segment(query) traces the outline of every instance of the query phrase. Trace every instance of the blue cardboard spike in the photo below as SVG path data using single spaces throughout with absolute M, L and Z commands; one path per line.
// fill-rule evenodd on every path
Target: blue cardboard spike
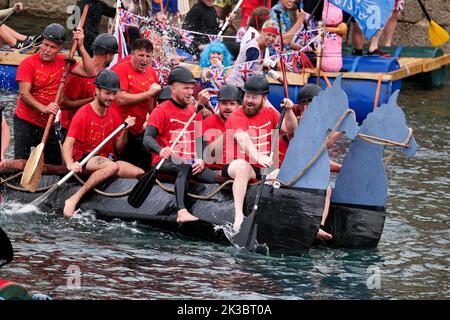
M 336 182 L 332 195 L 332 202 L 347 204 L 363 205 L 385 207 L 387 199 L 387 188 L 388 184 L 384 166 L 383 155 L 385 146 L 373 144 L 362 140 L 358 138 L 353 141 L 345 158 L 341 171 L 338 176 Z M 401 143 L 405 142 L 405 140 L 409 133 L 404 113 L 397 103 L 399 89 L 391 95 L 387 104 L 383 104 L 373 112 L 369 114 L 362 124 L 360 131 L 361 134 L 369 135 Z M 412 156 L 416 151 L 418 147 L 413 136 L 412 136 L 408 148 L 390 147 L 388 148 L 399 148 L 406 156 Z
M 324 142 L 329 131 L 335 127 L 343 113 L 348 109 L 348 99 L 346 94 L 341 88 L 341 83 L 342 75 L 339 75 L 334 82 L 332 87 L 320 92 L 318 96 L 314 97 L 308 108 L 305 112 L 295 132 L 294 137 L 290 142 L 286 155 L 278 176 L 279 180 L 286 184 L 293 180 L 298 174 L 302 172 L 309 162 L 317 153 Z M 314 163 L 297 182 L 293 183 L 293 187 L 325 190 L 329 184 L 330 172 L 330 167 L 328 153 L 325 147 L 325 149 Z M 339 128 L 339 131 L 345 131 L 348 136 L 353 139 L 358 134 L 358 127 L 353 113 L 349 113 Z

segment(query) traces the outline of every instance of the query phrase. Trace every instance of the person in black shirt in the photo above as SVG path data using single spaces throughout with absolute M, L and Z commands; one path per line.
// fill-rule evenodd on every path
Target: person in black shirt
M 83 28 L 85 36 L 84 43 L 86 49 L 91 57 L 93 56 L 93 52 L 91 46 L 95 38 L 100 34 L 99 27 L 101 21 L 102 15 L 110 18 L 114 18 L 116 14 L 116 8 L 110 6 L 102 1 L 98 0 L 79 0 L 77 4 L 82 13 L 86 4 L 90 5 L 89 11 L 86 20 L 85 24 Z
M 214 5 L 215 0 L 199 0 L 191 9 L 187 14 L 182 27 L 183 29 L 211 35 L 216 35 L 220 32 L 219 20 Z M 199 35 L 194 35 L 194 39 L 189 48 L 189 53 L 190 53 L 199 57 L 200 54 L 210 41 L 209 36 Z M 228 48 L 235 58 L 239 52 L 239 45 L 233 40 L 229 41 L 224 41 L 224 43 Z

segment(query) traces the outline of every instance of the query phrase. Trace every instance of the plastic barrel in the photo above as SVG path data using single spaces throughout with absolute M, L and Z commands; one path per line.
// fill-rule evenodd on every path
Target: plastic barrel
M 6 91 L 17 92 L 18 90 L 18 86 L 16 80 L 16 73 L 18 66 L 10 65 L 4 65 L 0 64 L 0 90 L 2 91 Z
M 418 47 L 396 46 L 391 47 L 382 47 L 382 50 L 391 54 L 394 58 L 401 57 L 433 58 L 441 57 L 444 54 L 441 48 L 437 47 L 424 46 Z M 413 76 L 408 79 L 412 81 L 419 86 L 424 89 L 428 89 L 440 87 L 444 86 L 446 77 L 446 66 L 442 66 L 441 68 L 425 73 L 418 74 Z
M 347 94 L 349 101 L 349 107 L 355 111 L 357 120 L 360 124 L 364 120 L 369 112 L 373 111 L 377 85 L 377 80 L 355 79 L 343 78 L 342 83 L 342 88 Z M 361 72 L 386 73 L 400 69 L 398 61 L 394 58 L 389 58 L 374 56 L 345 56 L 343 59 L 343 68 L 349 72 Z M 387 102 L 392 93 L 396 90 L 401 88 L 401 80 L 382 82 L 379 95 L 378 106 Z M 322 77 L 319 85 L 325 89 L 327 85 Z M 316 83 L 316 77 L 309 77 L 309 83 Z M 334 79 L 330 78 L 331 83 Z

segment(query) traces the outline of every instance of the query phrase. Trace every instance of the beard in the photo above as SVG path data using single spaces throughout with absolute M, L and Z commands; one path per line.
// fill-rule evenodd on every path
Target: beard
M 110 107 L 112 103 L 113 100 L 111 99 L 103 99 L 99 97 L 97 98 L 99 106 L 106 108 Z
M 263 105 L 262 101 L 259 105 L 256 105 L 252 103 L 248 103 L 243 106 L 243 111 L 248 117 L 252 117 L 259 113 Z

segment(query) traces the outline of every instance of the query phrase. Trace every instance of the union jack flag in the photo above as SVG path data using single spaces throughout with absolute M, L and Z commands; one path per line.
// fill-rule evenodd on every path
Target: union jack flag
M 119 19 L 116 20 L 114 31 L 114 36 L 117 40 L 118 42 L 118 48 L 119 53 L 114 56 L 113 60 L 110 64 L 109 68 L 113 67 L 116 64 L 122 60 L 128 53 L 126 45 L 126 43 L 124 35 L 124 25 L 122 24 L 121 13 L 122 11 L 122 16 L 124 11 L 124 10 L 120 8 L 120 5 L 119 0 L 117 0 L 117 7 Z
M 220 37 L 217 35 L 208 35 L 208 37 L 210 41 L 211 42 L 218 41 L 218 42 L 222 41 L 222 37 Z
M 253 76 L 253 74 L 252 63 L 248 62 L 246 63 L 240 64 L 239 68 L 238 66 L 238 71 L 241 73 L 244 80 L 245 81 L 249 78 Z
M 211 79 L 212 79 L 213 84 L 219 89 L 225 85 L 225 79 L 223 74 L 223 70 L 220 68 L 215 67 L 211 67 L 209 70 L 212 75 Z
M 135 18 L 133 14 L 121 8 L 119 8 L 119 24 L 123 31 L 125 30 L 125 26 L 134 25 L 135 25 Z
M 336 33 L 332 32 L 330 32 L 326 31 L 325 34 L 325 35 L 328 39 L 335 40 L 337 39 L 337 37 Z
M 292 72 L 294 71 L 294 67 L 295 61 L 294 54 L 290 54 L 292 55 L 282 55 L 282 57 L 284 65 L 285 66 L 287 71 Z
M 193 41 L 194 37 L 194 35 L 184 30 L 180 30 L 181 39 L 187 47 L 189 47 Z

